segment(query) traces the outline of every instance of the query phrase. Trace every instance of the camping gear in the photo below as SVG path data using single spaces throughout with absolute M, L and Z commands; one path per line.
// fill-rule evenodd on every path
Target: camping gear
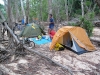
M 45 35 L 44 37 L 45 39 L 49 39 L 51 37 L 49 35 Z
M 41 40 L 42 37 L 42 33 L 45 34 L 45 32 L 43 30 L 41 26 L 34 23 L 27 24 L 24 29 L 22 30 L 22 32 L 20 33 L 20 35 L 19 35 L 20 37 L 24 37 L 24 40 L 23 41 L 24 43 L 29 44 L 30 47 L 34 47 L 35 46 L 35 42 L 33 40 L 30 40 L 30 38 L 33 38 L 34 39 L 35 38 L 35 40 Z M 37 37 L 35 38 L 35 37 Z M 25 39 L 26 38 L 26 39 Z M 36 39 L 37 38 L 37 39 Z
M 51 30 L 50 33 L 50 38 L 53 39 L 53 35 L 54 36 L 56 32 L 53 30 Z
M 60 51 L 64 50 L 64 48 L 61 44 L 57 43 L 54 48 L 54 50 Z
M 33 23 L 29 24 L 27 24 L 25 28 L 24 27 L 24 31 L 23 29 L 20 35 L 22 37 L 36 37 L 40 35 L 41 37 L 42 33 L 42 32 L 43 31 L 37 24 Z M 41 30 L 42 30 L 42 31 L 41 31 Z
M 42 36 L 41 37 L 39 34 L 38 39 L 41 40 Z
M 94 51 L 95 49 L 95 48 L 88 37 L 86 32 L 83 28 L 79 27 L 69 26 L 65 26 L 61 28 L 60 28 L 56 33 L 53 38 L 52 42 L 50 46 L 50 50 L 54 49 L 54 47 L 56 44 L 57 43 L 63 44 L 64 45 L 70 48 L 74 51 L 78 53 L 79 52 L 90 51 Z

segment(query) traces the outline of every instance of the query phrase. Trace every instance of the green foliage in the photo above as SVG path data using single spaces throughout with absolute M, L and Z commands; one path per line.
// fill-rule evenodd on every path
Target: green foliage
M 80 18 L 80 26 L 84 28 L 86 31 L 89 37 L 92 36 L 93 27 L 93 23 L 92 22 L 94 18 L 94 12 L 90 12 L 88 13 L 83 17 Z
M 81 4 L 81 0 L 52 0 L 52 7 L 53 11 L 52 9 L 54 20 L 55 18 L 55 22 L 57 20 L 61 21 L 65 21 L 67 19 L 66 10 L 67 9 L 65 5 L 65 3 L 68 7 L 68 18 L 71 19 L 73 17 L 79 18 L 79 17 L 82 13 Z M 41 21 L 47 21 L 48 15 L 48 7 L 49 9 L 48 4 L 48 0 L 29 0 L 30 7 L 29 12 L 29 18 L 31 22 L 33 19 L 34 17 L 34 19 L 37 18 Z M 100 14 L 100 10 L 98 9 L 100 9 L 97 5 L 96 7 L 94 11 L 96 11 L 92 14 L 93 13 L 89 13 L 87 12 L 91 12 L 95 4 L 94 0 L 84 0 L 84 11 L 85 17 L 84 17 L 88 22 L 88 19 L 90 23 L 87 24 L 90 24 L 91 23 L 93 18 L 94 18 L 94 13 L 99 14 Z M 22 14 L 20 0 L 18 0 L 18 3 L 19 15 L 23 16 Z M 15 5 L 13 0 L 12 0 L 12 4 L 13 12 L 14 13 L 17 11 L 15 10 L 14 9 Z M 0 10 L 4 11 L 2 12 L 5 13 L 4 6 L 2 5 L 0 5 Z M 24 5 L 25 10 L 26 8 L 26 1 L 28 0 L 22 0 Z M 84 19 L 84 22 L 81 20 L 83 23 L 83 24 L 86 23 L 87 23 Z M 85 26 L 84 28 L 86 28 Z
M 4 10 L 4 7 L 1 3 L 0 6 L 0 10 Z
M 60 20 L 63 21 L 66 19 L 66 14 L 62 14 L 65 12 L 63 11 L 61 11 L 60 14 Z
M 88 7 L 91 6 L 91 1 L 87 1 L 85 2 Z
M 78 15 L 81 15 L 81 9 L 77 9 L 76 12 Z
M 6 12 L 4 6 L 5 5 L 0 4 L 0 9 L 6 18 Z
M 94 12 L 91 12 L 87 14 L 89 19 L 89 20 L 93 21 L 95 14 Z
M 96 12 L 94 13 L 98 15 L 99 13 L 100 15 L 100 9 L 97 5 L 94 11 Z
M 47 21 L 48 15 L 48 0 L 30 0 L 30 14 L 29 12 L 30 19 L 34 18 L 38 18 L 39 20 L 39 17 L 41 21 L 41 18 L 43 21 Z M 53 16 L 56 21 L 59 17 L 60 21 L 62 21 L 66 20 L 67 15 L 66 17 L 65 1 L 65 0 L 57 0 L 52 0 L 52 7 L 53 11 L 52 9 L 53 13 Z M 68 12 L 69 18 L 73 17 L 77 17 L 77 16 L 81 15 L 82 10 L 81 9 L 81 1 L 79 0 L 66 0 L 66 1 L 67 1 L 68 8 Z M 88 0 L 84 1 L 84 8 L 85 14 L 89 11 L 85 8 L 88 7 L 86 8 L 93 7 L 90 5 L 93 5 L 93 1 L 91 0 Z M 98 7 L 95 8 L 98 9 L 94 11 L 97 13 L 99 13 Z M 42 13 L 42 18 L 39 16 L 41 16 Z
M 93 24 L 89 21 L 88 20 L 84 20 L 83 23 L 84 23 L 83 27 L 86 31 L 89 37 L 92 35 L 93 28 Z
M 80 1 L 76 0 L 75 0 L 73 6 L 73 12 L 76 14 L 78 14 L 79 12 L 80 15 L 81 5 Z M 77 12 L 78 12 L 78 13 L 77 13 Z
M 47 0 L 30 0 L 30 14 L 29 14 L 31 21 L 34 17 L 34 19 L 37 18 L 39 19 L 37 20 L 42 20 L 43 18 L 43 21 L 46 21 L 48 16 L 47 11 Z M 41 14 L 42 14 L 42 15 L 41 16 Z
M 69 26 L 77 26 L 77 24 L 73 23 L 68 23 Z

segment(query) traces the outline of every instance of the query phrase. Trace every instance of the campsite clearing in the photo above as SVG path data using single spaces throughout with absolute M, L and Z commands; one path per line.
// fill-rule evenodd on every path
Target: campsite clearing
M 74 75 L 84 75 L 88 74 L 86 75 L 93 74 L 100 74 L 100 46 L 98 46 L 94 41 L 95 48 L 96 46 L 96 51 L 86 53 L 79 55 L 78 55 L 75 53 L 67 49 L 66 49 L 63 51 L 53 51 L 55 50 L 51 51 L 49 49 L 50 43 L 43 45 L 36 45 L 36 47 L 32 49 L 37 51 L 42 54 L 43 54 L 53 60 L 71 69 L 72 70 Z M 12 59 L 8 61 L 8 64 L 7 62 L 3 64 L 4 67 L 5 65 L 5 68 L 11 70 L 11 74 L 12 72 L 16 75 L 33 75 L 31 74 L 38 75 L 47 75 L 45 74 L 52 75 L 64 75 L 68 74 L 70 75 L 70 73 L 68 71 L 64 70 L 60 67 L 59 67 L 54 64 L 53 64 L 49 61 L 48 61 L 45 59 L 33 53 L 27 52 L 28 54 L 24 57 L 17 57 L 14 61 L 13 58 L 15 56 L 12 56 Z M 94 33 L 93 37 L 90 38 L 95 38 L 95 36 L 100 36 L 100 32 L 97 31 L 99 31 L 100 28 L 95 28 L 93 33 Z M 2 66 L 1 64 L 0 68 L 2 68 Z M 97 33 L 98 32 L 98 35 Z

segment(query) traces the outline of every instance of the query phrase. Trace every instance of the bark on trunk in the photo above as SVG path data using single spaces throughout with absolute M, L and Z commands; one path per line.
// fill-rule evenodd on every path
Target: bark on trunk
M 8 24 L 11 29 L 12 29 L 12 19 L 11 6 L 11 0 L 8 0 Z
M 40 21 L 43 21 L 42 14 L 42 0 L 40 0 Z
M 98 6 L 100 7 L 100 0 L 95 0 Z
M 65 1 L 65 6 L 66 16 L 67 18 L 66 18 L 68 22 L 68 16 L 69 16 L 68 13 L 68 1 L 67 0 L 63 0 Z
M 52 14 L 52 0 L 48 0 L 48 8 L 49 10 L 48 9 L 49 14 Z
M 29 23 L 29 0 L 27 0 L 26 5 L 26 23 Z
M 26 17 L 24 8 L 22 0 L 20 0 L 21 2 L 21 7 L 24 18 L 24 23 L 26 23 Z
M 47 21 L 49 21 L 49 14 L 52 14 L 52 0 L 48 0 L 48 17 Z
M 18 5 L 18 0 L 15 0 L 15 8 L 16 12 L 15 14 L 16 18 L 15 16 L 15 22 L 18 23 L 19 14 Z
M 83 0 L 81 0 L 81 5 L 82 13 L 82 17 L 84 17 L 84 7 L 83 2 L 84 4 Z
M 13 9 L 15 8 L 11 7 L 11 19 L 13 24 L 15 22 L 15 18 L 13 13 Z M 12 25 L 12 27 L 13 27 L 13 26 Z
M 13 32 L 9 27 L 6 22 L 4 22 L 5 26 L 8 30 L 11 36 L 12 35 L 14 37 L 18 45 L 20 42 Z M 0 10 L 0 14 L 3 21 L 5 21 L 5 19 L 1 11 Z

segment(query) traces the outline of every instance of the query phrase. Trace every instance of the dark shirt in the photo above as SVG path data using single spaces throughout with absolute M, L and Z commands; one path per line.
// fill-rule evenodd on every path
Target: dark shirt
M 54 19 L 52 18 L 50 18 L 50 21 L 49 28 L 52 29 L 54 28 Z

